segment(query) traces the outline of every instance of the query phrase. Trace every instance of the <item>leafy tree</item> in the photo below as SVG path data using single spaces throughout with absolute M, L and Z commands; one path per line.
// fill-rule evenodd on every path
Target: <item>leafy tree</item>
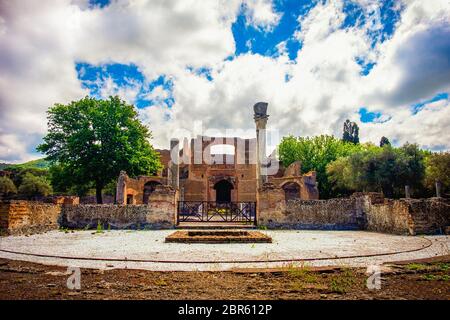
M 357 144 L 359 143 L 359 129 L 358 125 L 354 122 L 351 122 L 347 119 L 344 124 L 343 129 L 343 141 L 352 143 Z
M 396 173 L 396 181 L 399 188 L 403 188 L 406 184 L 416 189 L 420 189 L 423 185 L 425 174 L 425 153 L 421 150 L 417 144 L 406 143 L 402 147 L 398 149 L 398 154 L 397 163 L 398 169 Z
M 380 147 L 382 147 L 386 145 L 391 145 L 391 144 L 389 140 L 389 139 L 384 136 L 383 136 L 380 141 Z
M 426 167 L 425 172 L 425 184 L 429 189 L 434 190 L 436 181 L 440 181 L 442 186 L 442 190 L 449 190 L 450 186 L 450 152 L 442 152 L 438 153 L 433 153 L 426 157 L 425 163 Z
M 326 135 L 311 137 L 294 137 L 292 136 L 284 137 L 278 147 L 278 152 L 280 159 L 285 167 L 296 161 L 301 161 L 302 165 L 302 173 L 306 173 L 313 170 L 317 172 L 317 177 L 319 192 L 321 198 L 329 198 L 338 194 L 332 190 L 326 171 L 326 168 L 328 164 L 336 160 L 337 158 L 349 155 L 365 147 L 361 145 L 345 142 L 332 136 Z
M 375 191 L 382 192 L 389 197 L 402 196 L 404 192 L 404 186 L 409 185 L 414 188 L 420 189 L 422 183 L 424 172 L 424 153 L 414 144 L 405 144 L 402 148 L 394 148 L 389 145 L 382 147 L 375 147 L 367 148 L 343 158 L 338 159 L 328 165 L 327 171 L 334 190 L 361 191 Z
M 56 104 L 48 110 L 48 134 L 44 139 L 44 143 L 38 146 L 38 150 L 46 154 L 48 160 L 60 168 L 52 170 L 54 182 L 58 180 L 58 188 L 63 187 L 64 181 L 68 182 L 64 187 L 74 186 L 82 189 L 94 187 L 96 191 L 97 202 L 102 204 L 102 190 L 110 182 L 117 178 L 121 170 L 125 170 L 132 176 L 143 174 L 155 174 L 161 167 L 159 156 L 147 140 L 151 138 L 150 130 L 139 121 L 137 112 L 133 106 L 126 103 L 116 96 L 104 101 L 88 97 L 65 105 Z
M 23 178 L 22 182 L 18 189 L 18 193 L 29 198 L 41 196 L 47 196 L 52 193 L 52 188 L 48 181 L 41 177 L 35 176 L 28 172 Z
M 15 185 L 11 179 L 7 177 L 3 176 L 5 177 L 0 177 L 0 194 L 6 195 L 15 194 L 17 193 L 17 189 Z
M 11 174 L 11 178 L 16 186 L 20 186 L 25 175 L 29 173 L 35 176 L 42 177 L 46 180 L 49 176 L 49 170 L 47 169 L 32 167 L 22 167 L 18 166 L 20 167 L 15 167 L 10 170 Z

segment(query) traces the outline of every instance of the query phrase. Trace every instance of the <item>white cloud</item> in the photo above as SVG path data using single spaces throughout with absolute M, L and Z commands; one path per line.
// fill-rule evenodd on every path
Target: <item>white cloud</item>
M 366 107 L 369 112 L 382 112 L 379 123 L 361 124 L 361 140 L 378 142 L 382 134 L 399 143 L 410 141 L 432 148 L 440 146 L 450 149 L 449 138 L 446 134 L 450 118 L 448 100 L 430 104 L 414 116 L 410 110 L 410 104 L 431 99 L 438 92 L 450 92 L 449 40 L 450 9 L 446 0 L 426 1 L 404 1 L 405 8 L 392 37 L 372 48 L 368 32 L 381 32 L 379 1 L 357 0 L 364 8 L 367 24 L 342 30 L 345 17 L 341 1 L 320 2 L 304 17 L 300 19 L 296 36 L 303 44 L 296 61 L 289 61 L 286 52 L 286 42 L 279 43 L 274 57 L 247 54 L 225 60 L 236 51 L 231 26 L 240 10 L 242 1 L 229 1 L 136 1 L 118 0 L 103 9 L 89 9 L 87 0 L 46 0 L 37 2 L 1 1 L 0 6 L 0 112 L 2 123 L 0 134 L 0 160 L 27 160 L 46 129 L 45 110 L 55 102 L 64 103 L 87 95 L 76 76 L 75 61 L 84 61 L 92 64 L 113 63 L 136 64 L 146 77 L 146 84 L 130 82 L 127 86 L 119 87 L 110 79 L 102 83 L 100 95 L 118 94 L 133 103 L 142 87 L 163 74 L 172 80 L 174 104 L 170 109 L 163 101 L 170 96 L 166 88 L 159 86 L 147 95 L 154 105 L 140 110 L 140 116 L 150 125 L 156 146 L 166 148 L 178 128 L 192 129 L 195 120 L 202 120 L 206 127 L 222 129 L 229 128 L 254 129 L 251 106 L 258 101 L 269 101 L 269 127 L 280 129 L 282 134 L 311 135 L 326 133 L 340 136 L 343 122 L 348 118 L 359 121 L 359 107 Z M 247 22 L 265 32 L 270 32 L 279 23 L 282 13 L 275 12 L 272 2 L 251 0 L 244 5 Z M 356 57 L 362 57 L 376 64 L 368 76 L 362 76 Z M 207 67 L 211 69 L 211 81 L 186 69 L 187 65 L 193 68 Z
M 245 10 L 246 20 L 248 25 L 252 25 L 265 31 L 271 31 L 278 23 L 281 18 L 282 14 L 275 11 L 273 4 L 271 0 L 245 0 Z

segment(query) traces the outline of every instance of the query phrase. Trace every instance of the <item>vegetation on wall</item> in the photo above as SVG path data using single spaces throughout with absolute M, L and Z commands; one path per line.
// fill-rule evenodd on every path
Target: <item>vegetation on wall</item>
M 66 105 L 56 104 L 48 110 L 48 133 L 44 138 L 44 143 L 36 148 L 47 155 L 46 159 L 52 163 L 51 174 L 52 182 L 58 190 L 76 189 L 80 191 L 94 187 L 96 191 L 97 202 L 102 204 L 102 190 L 110 183 L 117 178 L 121 170 L 125 170 L 132 176 L 143 174 L 155 174 L 161 167 L 158 154 L 149 143 L 151 136 L 150 130 L 139 121 L 137 112 L 133 106 L 126 103 L 116 96 L 103 100 L 87 97 L 78 101 L 74 101 Z

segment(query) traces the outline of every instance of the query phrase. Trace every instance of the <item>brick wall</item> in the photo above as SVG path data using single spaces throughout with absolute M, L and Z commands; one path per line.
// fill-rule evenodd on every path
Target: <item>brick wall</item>
M 155 190 L 150 196 L 148 205 L 113 205 L 109 204 L 99 205 L 86 205 L 64 206 L 62 212 L 60 224 L 62 227 L 75 228 L 96 228 L 99 223 L 103 228 L 120 229 L 157 229 L 174 228 L 176 221 L 176 215 L 178 192 L 169 186 L 157 186 Z
M 58 227 L 58 221 L 61 211 L 61 205 L 55 204 L 20 200 L 0 201 L 0 228 L 8 234 L 26 234 L 44 232 Z
M 179 192 L 168 186 L 158 186 L 152 194 L 148 205 L 115 205 L 109 204 L 99 205 L 79 204 L 67 202 L 60 204 L 25 201 L 0 201 L 0 232 L 8 234 L 25 234 L 43 232 L 61 227 L 78 228 L 97 228 L 98 223 L 102 224 L 104 228 L 121 229 L 150 229 L 173 228 L 176 222 L 176 211 Z

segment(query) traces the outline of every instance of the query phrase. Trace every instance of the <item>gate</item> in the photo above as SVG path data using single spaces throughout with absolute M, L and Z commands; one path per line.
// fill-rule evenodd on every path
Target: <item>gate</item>
M 203 201 L 178 201 L 177 219 L 177 223 L 184 222 L 214 222 L 243 223 L 256 225 L 256 202 L 225 202 Z

